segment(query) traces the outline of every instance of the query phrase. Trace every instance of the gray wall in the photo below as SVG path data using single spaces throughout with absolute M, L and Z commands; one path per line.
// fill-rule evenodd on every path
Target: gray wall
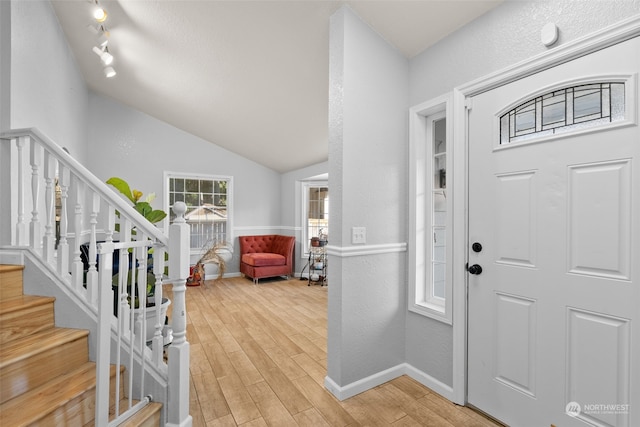
M 0 131 L 18 128 L 35 127 L 62 146 L 67 147 L 73 156 L 81 162 L 85 159 L 87 124 L 86 115 L 88 99 L 87 89 L 49 1 L 0 1 Z M 10 243 L 13 231 L 10 205 L 17 203 L 17 196 L 12 190 L 12 180 L 18 175 L 14 165 L 10 164 L 10 143 L 0 140 L 0 192 L 3 202 L 0 208 L 0 243 Z
M 412 59 L 410 63 L 410 104 L 415 105 L 445 93 L 455 87 L 549 50 L 540 42 L 540 33 L 543 26 L 551 22 L 556 23 L 559 28 L 559 40 L 554 46 L 560 45 L 593 32 L 636 14 L 640 11 L 640 2 L 636 0 L 507 0 L 501 5 L 457 31 Z
M 10 122 L 10 70 L 11 28 L 11 8 L 9 2 L 0 2 L 0 131 L 9 128 Z
M 71 154 L 82 163 L 85 159 L 86 151 L 88 94 L 86 86 L 50 3 L 50 1 L 11 1 L 11 94 L 10 125 L 12 129 L 35 127 L 62 146 L 67 147 Z
M 87 167 L 103 181 L 115 175 L 125 179 L 130 185 L 146 194 L 155 192 L 157 196 L 153 207 L 166 209 L 163 178 L 165 172 L 173 172 L 233 176 L 233 243 L 237 248 L 237 236 L 244 234 L 261 234 L 281 231 L 281 187 L 280 174 L 272 170 L 217 146 L 113 100 L 91 93 L 89 105 L 89 141 L 88 148 L 91 155 L 87 161 Z M 236 252 L 227 269 L 229 274 L 240 271 Z
M 10 16 L 11 10 L 9 2 L 0 2 L 0 132 L 9 129 L 10 125 L 10 87 L 11 27 L 11 21 Z M 4 196 L 6 201 L 11 189 L 11 169 L 10 154 L 11 150 L 9 144 L 0 142 L 0 194 Z M 5 203 L 0 204 L 0 244 L 11 241 L 12 230 L 11 221 L 11 202 Z
M 404 362 L 404 331 L 406 311 L 405 253 L 391 251 L 374 254 L 371 246 L 403 243 L 406 239 L 407 156 L 408 62 L 401 54 L 367 26 L 346 6 L 332 15 L 330 29 L 330 97 L 329 183 L 331 198 L 331 233 L 329 245 L 328 358 L 328 379 L 342 388 L 366 377 L 374 384 L 379 373 Z M 351 243 L 352 226 L 365 226 L 367 231 L 367 244 L 358 247 L 365 255 L 347 256 L 354 247 Z
M 449 92 L 455 87 L 549 50 L 540 42 L 540 32 L 545 23 L 554 22 L 559 26 L 559 39 L 555 46 L 559 45 L 596 31 L 640 12 L 640 0 L 580 1 L 518 1 L 507 2 L 464 27 L 414 58 L 410 62 L 410 104 L 415 105 Z M 452 330 L 448 325 L 408 312 L 406 326 L 406 362 L 448 385 L 452 385 Z M 461 282 L 453 286 L 465 286 Z

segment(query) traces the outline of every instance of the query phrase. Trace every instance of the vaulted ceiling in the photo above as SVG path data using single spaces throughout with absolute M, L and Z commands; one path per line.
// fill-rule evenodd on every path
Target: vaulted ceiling
M 116 78 L 106 79 L 98 56 L 91 50 L 98 42 L 98 36 L 88 30 L 87 25 L 95 22 L 91 16 L 96 0 L 52 0 L 53 6 L 89 88 L 208 141 L 280 172 L 295 170 L 327 159 L 328 133 L 329 17 L 346 3 L 366 22 L 407 57 L 411 58 L 444 37 L 497 5 L 501 1 L 465 0 L 393 0 L 339 1 L 317 0 L 254 1 L 182 0 L 102 0 L 98 2 L 109 13 L 104 25 L 110 34 L 108 48 L 115 58 L 112 65 L 117 73 Z

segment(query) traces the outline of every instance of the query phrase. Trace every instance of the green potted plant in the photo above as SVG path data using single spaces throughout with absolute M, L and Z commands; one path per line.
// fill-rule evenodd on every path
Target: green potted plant
M 167 215 L 163 210 L 155 209 L 150 205 L 155 198 L 155 193 L 151 193 L 142 201 L 143 193 L 136 189 L 132 190 L 128 183 L 123 179 L 118 177 L 112 177 L 105 182 L 112 186 L 132 202 L 134 208 L 152 224 L 162 221 Z M 153 258 L 149 256 L 149 263 L 147 267 L 147 275 L 146 294 L 144 299 L 146 307 L 150 307 L 155 306 L 155 276 L 152 272 L 153 264 Z M 131 294 L 135 295 L 133 305 L 134 309 L 139 309 L 140 305 L 140 299 L 137 294 L 137 290 L 132 289 L 131 281 L 131 277 L 128 277 L 127 290 L 131 301 Z M 166 313 L 171 301 L 167 298 L 162 297 L 161 314 L 164 318 L 163 323 L 166 323 Z M 146 310 L 147 325 L 155 325 L 155 310 Z M 113 276 L 113 284 L 116 294 L 119 281 L 119 272 Z M 148 327 L 146 340 L 149 341 L 153 336 L 154 331 L 153 327 Z M 114 310 L 116 310 L 117 299 L 114 299 Z M 119 224 L 116 224 L 116 231 L 119 231 Z M 136 234 L 135 227 L 131 234 Z M 150 249 L 148 254 L 151 255 L 153 249 Z M 116 212 L 118 216 L 120 212 Z

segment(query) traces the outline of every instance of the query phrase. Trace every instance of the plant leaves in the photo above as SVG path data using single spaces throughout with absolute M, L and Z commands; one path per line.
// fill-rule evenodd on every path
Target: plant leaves
M 151 223 L 155 223 L 164 219 L 167 215 L 164 211 L 160 210 L 153 210 L 153 211 L 147 214 L 146 217 Z
M 149 203 L 145 202 L 137 202 L 134 207 L 140 213 L 146 218 L 153 210 L 153 209 Z
M 134 198 L 131 190 L 127 182 L 120 178 L 116 177 L 111 177 L 106 183 L 113 186 L 118 190 L 133 203 L 135 204 L 136 200 Z

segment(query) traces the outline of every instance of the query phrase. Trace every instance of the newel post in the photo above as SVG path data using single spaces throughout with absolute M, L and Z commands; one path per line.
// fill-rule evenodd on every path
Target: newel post
M 173 208 L 176 218 L 169 228 L 169 274 L 173 283 L 173 302 L 172 319 L 173 341 L 168 350 L 168 359 L 169 389 L 167 416 L 167 426 L 191 427 L 192 423 L 192 418 L 189 413 L 189 363 L 190 351 L 189 344 L 186 338 L 186 305 L 185 301 L 186 281 L 189 275 L 190 257 L 190 228 L 184 218 L 187 206 L 182 202 L 176 202 Z

